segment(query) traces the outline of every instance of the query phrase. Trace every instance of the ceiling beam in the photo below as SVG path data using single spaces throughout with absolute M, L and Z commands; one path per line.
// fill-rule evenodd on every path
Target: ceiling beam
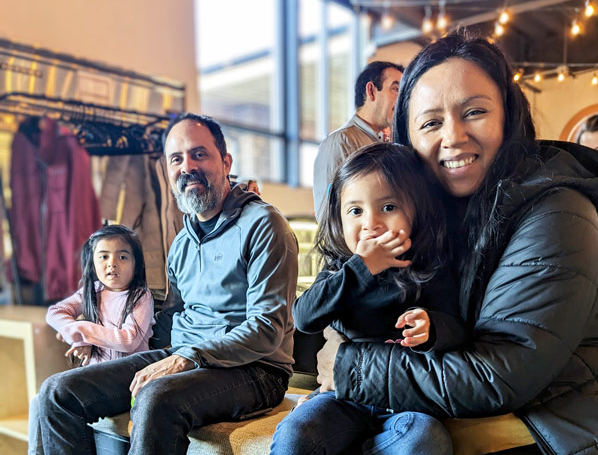
M 399 42 L 413 40 L 424 36 L 420 28 L 406 28 L 408 29 L 398 30 L 394 33 L 390 33 L 380 37 L 377 41 L 379 45 L 389 44 Z M 512 15 L 534 10 L 539 10 L 546 7 L 570 2 L 574 0 L 534 0 L 513 5 L 508 8 Z M 459 27 L 465 27 L 485 22 L 497 20 L 498 10 L 494 9 L 485 13 L 478 14 L 456 20 L 450 23 L 448 29 L 455 29 Z M 382 2 L 377 2 L 376 7 L 407 5 L 408 1 L 395 0 Z M 374 6 L 373 0 L 351 0 L 352 4 L 362 6 L 366 5 L 370 7 Z

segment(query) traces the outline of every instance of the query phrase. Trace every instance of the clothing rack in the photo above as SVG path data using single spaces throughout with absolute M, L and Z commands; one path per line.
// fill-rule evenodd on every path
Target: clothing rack
M 14 92 L 0 95 L 0 111 L 32 117 L 50 117 L 69 127 L 77 137 L 80 143 L 92 155 L 121 155 L 162 152 L 161 136 L 168 123 L 169 117 L 150 113 L 146 113 L 128 109 L 121 109 L 69 99 L 63 99 L 36 94 Z

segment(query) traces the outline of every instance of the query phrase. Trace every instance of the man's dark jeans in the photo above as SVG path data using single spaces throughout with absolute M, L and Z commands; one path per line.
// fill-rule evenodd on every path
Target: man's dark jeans
M 156 350 L 136 354 L 117 360 L 75 369 L 54 375 L 45 381 L 39 393 L 41 431 L 45 455 L 95 454 L 93 431 L 87 423 L 94 422 L 103 417 L 116 415 L 130 410 L 133 423 L 130 454 L 185 454 L 189 443 L 187 434 L 194 427 L 216 422 L 237 419 L 262 409 L 276 406 L 282 401 L 288 382 L 283 371 L 279 374 L 272 369 L 256 363 L 235 368 L 199 368 L 163 377 L 147 384 L 137 395 L 134 406 L 130 409 L 131 397 L 129 386 L 136 372 L 149 365 L 171 355 L 168 351 Z

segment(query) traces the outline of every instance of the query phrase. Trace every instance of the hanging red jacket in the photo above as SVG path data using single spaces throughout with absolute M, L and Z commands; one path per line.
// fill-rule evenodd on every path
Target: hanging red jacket
M 44 295 L 47 300 L 62 299 L 77 290 L 81 275 L 80 264 L 80 249 L 89 236 L 102 225 L 97 199 L 91 182 L 90 161 L 88 154 L 68 130 L 59 127 L 56 121 L 47 118 L 39 122 L 39 146 L 32 138 L 20 131 L 15 135 L 12 145 L 11 170 L 12 207 L 11 212 L 12 234 L 16 244 L 16 256 L 19 276 L 35 283 L 41 283 L 44 275 Z

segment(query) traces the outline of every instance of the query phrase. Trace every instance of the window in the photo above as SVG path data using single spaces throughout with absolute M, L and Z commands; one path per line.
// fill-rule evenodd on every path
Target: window
M 352 109 L 352 98 L 354 49 L 352 27 L 355 12 L 330 0 L 254 0 L 248 3 L 235 0 L 196 0 L 197 53 L 201 112 L 215 118 L 222 124 L 233 160 L 233 173 L 241 177 L 311 186 L 313 177 L 313 164 L 318 144 L 330 131 L 339 127 L 349 119 Z M 292 69 L 295 55 L 298 77 L 281 76 L 281 71 Z M 298 102 L 287 105 L 290 94 L 299 92 Z M 288 36 L 276 36 L 297 29 L 296 40 Z M 287 21 L 280 28 L 278 21 Z

